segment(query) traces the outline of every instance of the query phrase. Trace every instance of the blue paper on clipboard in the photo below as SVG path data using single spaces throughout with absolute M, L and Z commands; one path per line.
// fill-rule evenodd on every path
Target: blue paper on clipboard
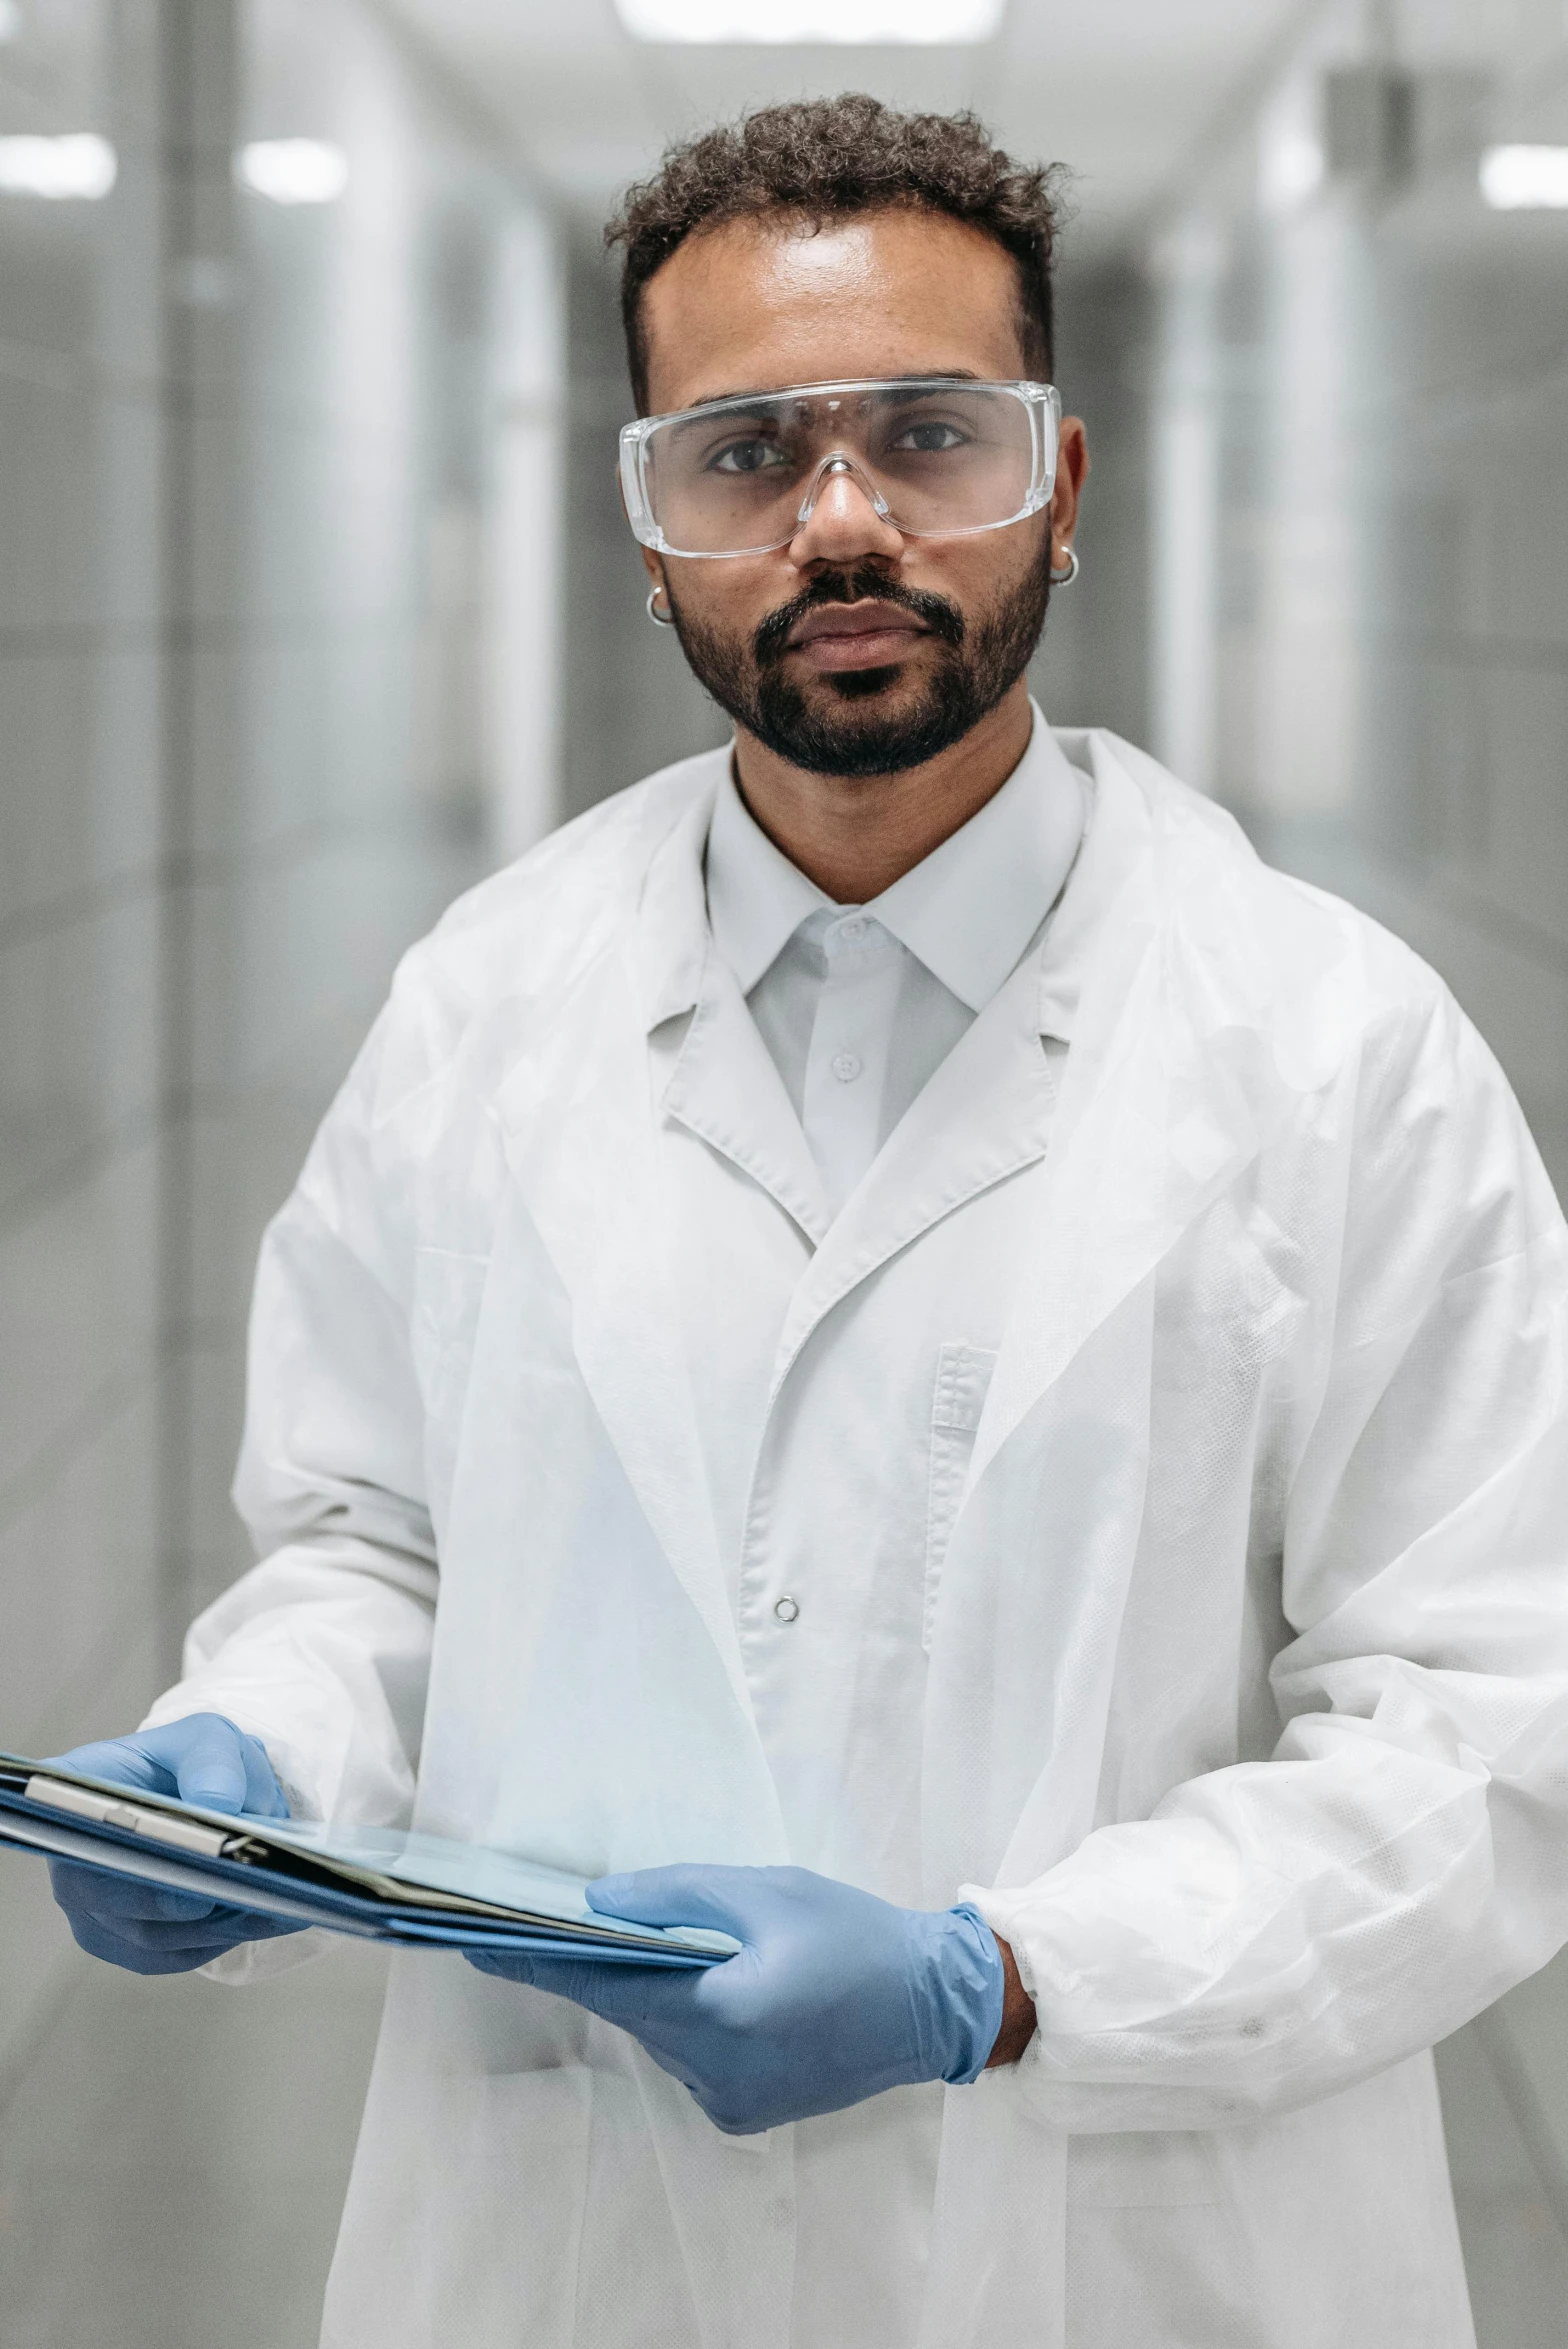
M 292 1922 L 410 1946 L 487 1949 L 689 1969 L 721 1961 L 739 1947 L 728 1935 L 698 1928 L 662 1928 L 606 1917 L 588 1905 L 585 1878 L 505 1852 L 417 1832 L 223 1814 L 0 1751 L 0 1844 L 75 1861 Z

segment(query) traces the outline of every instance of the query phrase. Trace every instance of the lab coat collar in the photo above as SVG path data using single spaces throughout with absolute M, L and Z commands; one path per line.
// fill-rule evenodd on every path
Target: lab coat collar
M 1122 784 L 1119 772 L 1087 729 L 1054 736 L 1053 743 L 1087 804 L 1086 818 L 1069 873 L 1046 926 L 1035 967 L 1038 974 L 1037 1021 L 1039 1034 L 1070 1042 L 1074 1039 L 1085 980 L 1104 941 L 1110 908 L 1147 845 L 1142 805 Z
M 971 1012 L 983 1010 L 1022 958 L 1066 880 L 1082 836 L 1085 812 L 1082 782 L 1055 742 L 1038 706 L 1032 703 L 1033 729 L 1024 755 L 1001 788 L 969 821 L 863 909 L 892 934 Z M 745 806 L 728 766 L 718 782 L 706 854 L 706 903 L 714 943 L 744 994 L 749 994 L 805 920 L 833 903 L 765 834 Z
M 681 1123 L 757 1182 L 806 1234 L 823 1257 L 801 1285 L 779 1355 L 779 1376 L 823 1312 L 882 1262 L 955 1207 L 1043 1156 L 1055 1087 L 1038 1038 L 1071 1036 L 1085 966 L 1104 910 L 1138 844 L 1115 807 L 1098 804 L 1086 740 L 1080 770 L 1061 751 L 1038 715 L 1029 753 L 995 799 L 945 847 L 963 840 L 994 809 L 1000 816 L 977 855 L 956 860 L 955 892 L 1011 887 L 1010 863 L 1035 876 L 1011 898 L 1011 923 L 1030 922 L 1021 947 L 1007 937 L 1008 971 L 994 987 L 974 956 L 962 975 L 937 942 L 940 849 L 909 877 L 922 883 L 893 914 L 908 926 L 912 951 L 934 951 L 950 974 L 987 998 L 974 1024 L 889 1138 L 864 1181 L 835 1220 L 792 1103 L 744 1003 L 745 961 L 737 972 L 710 929 L 702 847 L 744 828 L 766 857 L 740 856 L 731 872 L 758 884 L 755 909 L 778 930 L 816 891 L 755 827 L 735 793 L 725 752 L 694 763 L 692 797 L 650 856 L 635 941 L 645 1022 L 650 1034 L 666 1021 L 689 1016 L 689 1025 L 654 1085 L 657 1110 Z M 951 925 L 986 942 L 985 905 Z M 906 889 L 901 881 L 878 902 L 885 905 Z M 1042 931 L 1040 909 L 1060 899 Z M 1084 839 L 1085 799 L 1095 811 Z
M 678 1121 L 760 1184 L 817 1245 L 831 1223 L 831 1211 L 814 1161 L 786 1088 L 746 1006 L 737 977 L 713 944 L 703 882 L 703 851 L 713 818 L 716 794 L 725 787 L 729 753 L 723 750 L 692 764 L 692 791 L 688 804 L 652 850 L 630 947 L 645 1031 L 651 1041 L 668 1022 L 689 1019 L 684 1035 L 674 1030 L 665 1053 L 654 1060 L 654 1107 L 660 1115 Z
M 703 846 L 712 818 L 716 791 L 726 772 L 730 752 L 725 748 L 688 763 L 689 796 L 675 819 L 652 845 L 629 949 L 646 1032 L 693 1010 L 700 996 L 711 947 L 702 876 Z
M 715 953 L 708 958 L 689 1026 L 662 1097 L 663 1114 L 685 1126 L 756 1181 L 819 1246 L 834 1219 L 819 1171 L 783 1081 L 726 963 Z

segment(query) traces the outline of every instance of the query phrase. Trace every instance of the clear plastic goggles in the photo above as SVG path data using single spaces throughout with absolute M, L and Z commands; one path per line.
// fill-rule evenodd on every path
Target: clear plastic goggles
M 638 541 L 660 552 L 681 557 L 732 557 L 771 551 L 789 543 L 808 519 L 827 482 L 851 474 L 881 519 L 910 537 L 961 535 L 1008 526 L 1041 510 L 1053 495 L 1061 406 L 1054 386 L 1032 382 L 976 382 L 960 378 L 856 379 L 725 399 L 627 424 L 620 434 L 620 472 L 627 513 Z

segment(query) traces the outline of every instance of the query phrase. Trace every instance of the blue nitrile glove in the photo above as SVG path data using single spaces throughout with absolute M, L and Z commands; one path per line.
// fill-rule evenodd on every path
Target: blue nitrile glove
M 969 1905 L 936 1912 L 901 1909 L 855 1888 L 799 1868 L 679 1866 L 604 1877 L 589 1887 L 588 1899 L 598 1911 L 641 1923 L 718 1928 L 744 1944 L 733 1958 L 701 1971 L 469 1952 L 478 1969 L 568 1998 L 634 2035 L 658 2064 L 686 2084 L 711 2121 L 728 2134 L 745 2134 L 852 2105 L 897 2085 L 938 2080 L 967 2084 L 986 2066 L 1002 2022 L 1005 1979 L 996 1937 Z
M 50 1860 L 53 1891 L 79 1945 L 90 1954 L 144 1975 L 193 1971 L 241 1942 L 279 1936 L 302 1929 L 282 1920 L 162 1888 L 82 1863 Z M 200 1714 L 123 1738 L 86 1744 L 54 1760 L 80 1773 L 225 1812 L 287 1818 L 288 1806 L 261 1743 L 217 1714 Z

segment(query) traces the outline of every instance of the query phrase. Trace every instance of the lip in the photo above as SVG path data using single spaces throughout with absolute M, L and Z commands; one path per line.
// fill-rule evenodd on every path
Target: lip
M 902 606 L 879 600 L 823 606 L 806 615 L 789 640 L 788 650 L 804 654 L 811 666 L 821 669 L 885 666 L 906 657 L 916 639 L 929 633 L 924 624 Z

